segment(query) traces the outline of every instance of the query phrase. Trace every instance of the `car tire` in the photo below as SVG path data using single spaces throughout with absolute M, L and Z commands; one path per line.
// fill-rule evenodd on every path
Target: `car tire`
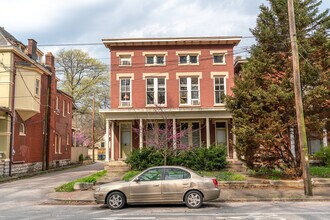
M 124 207 L 126 203 L 126 199 L 123 193 L 119 192 L 114 192 L 110 193 L 106 200 L 107 204 L 110 209 L 115 210 L 120 209 Z
M 203 197 L 201 193 L 197 191 L 193 190 L 188 192 L 185 197 L 185 203 L 188 208 L 192 209 L 196 209 L 201 207 L 203 203 Z

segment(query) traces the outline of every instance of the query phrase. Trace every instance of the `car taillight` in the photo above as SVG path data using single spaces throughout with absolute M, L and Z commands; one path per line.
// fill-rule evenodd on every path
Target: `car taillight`
M 218 188 L 218 183 L 217 179 L 213 178 L 212 179 L 212 180 L 214 184 L 215 187 Z

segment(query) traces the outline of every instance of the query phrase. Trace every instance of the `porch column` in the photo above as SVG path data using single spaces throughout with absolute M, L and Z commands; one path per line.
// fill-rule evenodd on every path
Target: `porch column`
M 105 155 L 105 162 L 109 162 L 109 119 L 106 119 L 106 133 L 105 137 L 106 135 L 105 142 L 105 149 L 106 147 L 105 152 L 106 150 Z
M 173 126 L 172 124 L 173 130 L 173 149 L 176 149 L 177 147 L 177 139 L 176 135 L 177 137 L 176 128 L 176 120 L 174 117 L 172 122 Z
M 114 127 L 115 123 L 113 120 L 111 123 L 111 160 L 115 161 L 113 160 L 115 160 L 114 157 L 114 151 L 115 147 L 114 138 L 115 134 L 114 133 Z
M 140 119 L 139 124 L 139 148 L 142 149 L 143 147 L 143 121 L 144 120 Z
M 210 127 L 209 118 L 206 118 L 206 145 L 208 149 L 210 146 Z
M 233 134 L 233 147 L 232 145 L 233 151 L 233 159 L 237 159 L 237 154 L 235 149 L 236 141 L 236 136 L 237 135 Z
M 323 131 L 323 144 L 324 148 L 326 146 L 328 146 L 327 131 L 328 130 L 324 128 Z

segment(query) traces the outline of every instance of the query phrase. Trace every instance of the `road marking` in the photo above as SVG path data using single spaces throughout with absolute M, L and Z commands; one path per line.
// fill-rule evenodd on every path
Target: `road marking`
M 92 219 L 103 220 L 145 220 L 156 219 L 156 217 L 115 217 L 113 218 L 94 218 Z

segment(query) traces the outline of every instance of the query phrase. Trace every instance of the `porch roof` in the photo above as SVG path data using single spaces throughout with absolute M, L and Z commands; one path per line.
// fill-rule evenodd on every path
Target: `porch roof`
M 161 109 L 155 108 L 145 109 L 147 108 L 137 109 L 100 109 L 100 113 L 104 115 L 107 120 L 126 120 L 149 119 L 187 119 L 210 118 L 221 118 L 225 119 L 232 118 L 232 114 L 224 107 L 219 107 L 215 108 L 167 108 Z

